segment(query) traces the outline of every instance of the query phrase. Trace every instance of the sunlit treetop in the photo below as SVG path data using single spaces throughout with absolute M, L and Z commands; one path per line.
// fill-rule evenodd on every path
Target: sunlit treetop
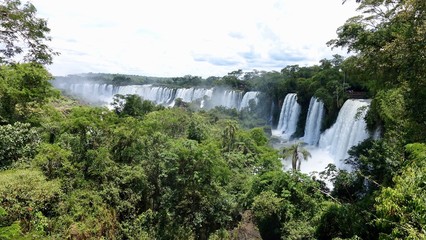
M 24 4 L 17 0 L 0 0 L 0 63 L 3 64 L 13 63 L 18 61 L 22 62 L 34 62 L 42 64 L 51 64 L 53 56 L 58 54 L 46 45 L 46 42 L 50 41 L 51 39 L 49 35 L 50 30 L 47 26 L 47 21 L 36 16 L 37 11 L 33 4 L 28 2 Z

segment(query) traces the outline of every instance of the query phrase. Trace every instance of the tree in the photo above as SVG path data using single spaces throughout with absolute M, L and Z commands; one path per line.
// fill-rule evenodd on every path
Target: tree
M 426 112 L 426 73 L 426 48 L 424 44 L 426 40 L 426 2 L 422 0 L 409 0 L 384 1 L 378 0 L 367 1 L 361 0 L 359 10 L 363 11 L 362 15 L 349 19 L 343 26 L 338 29 L 338 39 L 331 40 L 328 44 L 335 47 L 347 47 L 349 51 L 357 53 L 358 65 L 368 76 L 376 82 L 375 87 L 384 90 L 402 87 L 405 100 L 407 104 L 406 115 L 410 121 L 409 129 L 412 133 L 411 138 L 415 141 L 425 141 L 426 136 L 422 133 L 426 131 L 426 115 L 422 113 Z
M 409 161 L 405 167 L 401 170 L 402 174 L 394 177 L 395 185 L 393 188 L 387 187 L 382 189 L 377 197 L 375 206 L 378 214 L 376 221 L 377 226 L 381 228 L 383 233 L 382 235 L 383 239 L 426 239 L 426 193 L 424 190 L 426 179 L 426 144 L 415 143 L 417 144 L 410 144 L 406 146 L 406 151 Z
M 47 26 L 46 20 L 36 17 L 36 9 L 33 4 L 29 3 L 21 4 L 21 0 L 1 0 L 0 5 L 0 64 L 5 63 L 10 63 L 15 62 L 14 58 L 23 56 L 24 61 L 29 62 L 34 62 L 44 64 L 52 64 L 52 57 L 57 54 L 44 43 L 52 39 L 47 34 L 51 31 Z
M 115 75 L 111 81 L 113 85 L 118 86 L 123 85 L 130 84 L 132 80 L 131 79 L 130 77 L 123 75 Z
M 112 104 L 116 113 L 120 116 L 142 117 L 151 112 L 160 108 L 162 107 L 158 107 L 152 102 L 147 100 L 143 100 L 139 95 L 133 94 L 128 94 L 124 96 L 124 95 L 117 94 L 114 96 L 114 100 Z
M 199 143 L 207 138 L 207 127 L 204 123 L 205 119 L 201 118 L 200 115 L 193 114 L 191 118 L 191 120 L 188 127 L 188 139 L 195 140 Z
M 116 218 L 115 211 L 106 204 L 101 197 L 98 192 L 89 190 L 81 189 L 83 190 L 76 190 L 68 194 L 58 206 L 58 216 L 52 221 L 53 229 L 52 235 L 56 235 L 56 238 L 65 239 L 99 239 L 103 238 L 110 239 L 115 239 L 118 234 L 117 220 Z
M 292 167 L 293 171 L 300 171 L 300 167 L 301 163 L 302 160 L 306 160 L 311 157 L 311 155 L 308 150 L 307 150 L 303 147 L 302 147 L 300 142 L 299 142 L 287 147 L 286 147 L 282 150 L 283 156 L 283 158 L 290 158 L 291 156 L 292 163 Z
M 52 77 L 42 65 L 31 63 L 26 63 L 24 64 L 16 64 L 9 66 L 2 66 L 0 69 L 0 122 L 6 122 L 11 123 L 24 120 L 34 112 L 34 109 L 42 104 L 46 103 L 47 99 L 58 95 L 58 91 L 53 89 L 49 81 Z
M 260 174 L 255 177 L 249 195 L 254 216 L 262 236 L 266 239 L 315 239 L 315 230 L 319 219 L 324 208 L 324 200 L 323 195 L 319 189 L 319 183 L 313 180 L 309 177 L 299 172 L 286 172 L 279 170 L 275 171 L 271 171 Z
M 229 120 L 227 122 L 226 120 L 226 125 L 224 128 L 222 135 L 222 148 L 223 148 L 225 152 L 230 152 L 234 147 L 236 140 L 236 133 L 238 129 L 238 127 L 237 122 Z
M 0 126 L 0 169 L 10 167 L 10 165 L 19 161 L 27 161 L 36 155 L 36 150 L 40 142 L 40 139 L 35 129 L 31 128 L 29 124 L 25 124 L 17 122 L 13 125 L 8 125 Z
M 25 232 L 31 231 L 37 227 L 42 231 L 44 231 L 45 223 L 44 222 L 45 216 L 53 214 L 53 206 L 55 206 L 62 192 L 60 186 L 59 180 L 47 181 L 42 172 L 37 170 L 22 169 L 18 170 L 9 170 L 0 172 L 0 200 L 1 198 L 0 207 L 4 208 L 8 214 L 4 222 L 13 222 L 18 221 L 21 223 L 22 231 Z
M 4 218 L 7 217 L 7 213 L 4 208 L 0 207 L 0 239 L 5 240 L 9 240 L 16 239 L 20 237 L 22 233 L 21 230 L 21 228 L 18 221 L 15 222 L 11 224 L 5 222 Z
M 252 206 L 253 211 L 255 219 L 259 228 L 261 235 L 263 239 L 280 239 L 280 232 L 282 204 L 283 199 L 279 198 L 275 192 L 271 191 L 264 191 L 257 195 L 254 199 Z
M 167 215 L 160 219 L 160 226 L 158 230 L 161 239 L 174 239 L 178 233 L 179 229 L 186 229 L 189 234 L 191 231 L 196 239 L 207 239 L 209 234 L 218 229 L 227 225 L 231 219 L 229 213 L 233 210 L 232 205 L 233 201 L 220 185 L 218 180 L 219 170 L 225 167 L 225 162 L 221 159 L 220 152 L 215 145 L 209 144 L 198 144 L 195 140 L 178 139 L 162 154 L 161 159 L 164 163 L 166 168 L 160 174 L 163 191 L 161 198 L 162 207 L 158 210 L 160 215 Z

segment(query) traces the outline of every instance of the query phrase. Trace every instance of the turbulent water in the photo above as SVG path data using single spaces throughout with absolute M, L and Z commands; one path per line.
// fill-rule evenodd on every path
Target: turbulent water
M 258 98 L 259 92 L 255 91 L 250 91 L 245 93 L 243 98 L 239 107 L 239 110 L 241 110 L 249 107 L 249 104 L 251 100 L 254 100 L 257 105 L 258 101 Z
M 135 94 L 140 96 L 144 99 L 166 106 L 175 106 L 175 100 L 179 98 L 185 103 L 197 102 L 201 108 L 212 108 L 218 106 L 223 106 L 227 108 L 233 108 L 240 109 L 248 107 L 250 100 L 254 99 L 257 104 L 257 101 L 258 92 L 248 92 L 244 95 L 242 91 L 233 90 L 198 88 L 176 88 L 178 89 L 148 85 L 137 85 L 115 86 L 107 84 L 88 82 L 79 82 L 75 83 L 62 81 L 53 81 L 53 85 L 67 94 L 78 98 L 89 103 L 93 104 L 109 106 L 112 103 L 114 95 L 119 94 L 123 95 L 130 94 Z
M 282 107 L 278 124 L 277 129 L 280 135 L 281 135 L 285 138 L 290 139 L 291 135 L 295 133 L 301 109 L 300 105 L 297 102 L 297 94 L 293 93 L 289 93 L 291 94 L 287 94 L 284 100 Z
M 303 141 L 309 145 L 317 145 L 320 138 L 320 134 L 321 126 L 324 115 L 324 103 L 313 96 L 310 101 L 305 128 L 305 134 L 303 138 Z
M 370 104 L 370 100 L 349 99 L 344 104 L 339 113 L 336 121 L 334 125 L 322 134 L 319 143 L 319 148 L 327 149 L 336 161 L 338 167 L 345 167 L 341 161 L 343 159 L 348 158 L 348 150 L 353 146 L 368 138 L 369 134 L 366 128 L 366 123 L 364 119 L 366 113 Z
M 348 151 L 352 146 L 356 145 L 370 136 L 366 128 L 366 123 L 364 118 L 370 104 L 370 100 L 350 99 L 345 102 L 340 111 L 334 125 L 321 134 L 320 130 L 324 114 L 324 104 L 314 97 L 310 101 L 305 128 L 305 135 L 300 139 L 293 139 L 292 142 L 287 142 L 296 129 L 298 116 L 300 113 L 300 107 L 297 103 L 297 98 L 296 94 L 287 94 L 282 107 L 279 123 L 275 135 L 282 139 L 282 143 L 278 144 L 279 148 L 291 145 L 295 142 L 303 141 L 309 146 L 305 146 L 313 156 L 306 161 L 302 161 L 301 166 L 301 171 L 305 173 L 322 171 L 330 163 L 331 163 L 342 169 L 350 170 L 349 166 L 344 164 L 343 160 L 348 157 Z M 290 166 L 288 160 L 282 162 L 288 167 Z

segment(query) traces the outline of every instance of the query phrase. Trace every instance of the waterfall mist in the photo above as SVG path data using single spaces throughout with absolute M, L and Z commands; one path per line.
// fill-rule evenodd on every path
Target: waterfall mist
M 218 106 L 222 106 L 226 108 L 234 108 L 240 110 L 249 106 L 250 99 L 258 102 L 258 92 L 248 92 L 244 94 L 242 91 L 219 88 L 200 88 L 196 87 L 182 88 L 173 88 L 161 86 L 155 86 L 151 84 L 137 85 L 129 85 L 117 86 L 110 84 L 87 80 L 81 80 L 81 78 L 75 81 L 55 80 L 52 82 L 53 86 L 61 90 L 66 94 L 93 105 L 108 106 L 113 102 L 114 95 L 119 94 L 123 95 L 132 94 L 138 95 L 144 99 L 161 105 L 174 107 L 176 99 L 180 98 L 184 103 L 192 103 L 197 102 L 200 108 L 210 109 Z
M 310 103 L 307 116 L 305 128 L 305 134 L 303 138 L 303 141 L 309 145 L 317 145 L 320 138 L 320 133 L 322 122 L 324 115 L 324 103 L 313 96 L 310 101 Z
M 291 94 L 287 94 L 284 100 L 279 119 L 278 125 L 276 130 L 278 134 L 287 139 L 291 139 L 290 138 L 296 131 L 298 119 L 301 111 L 301 107 L 300 106 L 297 102 L 297 94 L 293 93 L 289 93 Z
M 366 128 L 366 123 L 364 119 L 366 113 L 370 104 L 370 100 L 349 99 L 343 105 L 333 126 L 325 131 L 321 136 L 319 143 L 319 148 L 327 149 L 336 161 L 336 165 L 341 168 L 347 168 L 342 161 L 349 156 L 347 152 L 353 146 L 368 138 L 369 134 Z

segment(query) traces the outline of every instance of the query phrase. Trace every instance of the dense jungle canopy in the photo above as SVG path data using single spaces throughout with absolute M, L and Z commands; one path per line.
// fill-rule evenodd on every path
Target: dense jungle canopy
M 240 112 L 219 108 L 198 112 L 185 104 L 178 104 L 172 108 L 158 106 L 135 95 L 123 96 L 112 109 L 90 106 L 64 96 L 49 83 L 54 77 L 45 69 L 57 53 L 47 45 L 50 39 L 46 20 L 39 18 L 34 5 L 16 0 L 1 0 L 0 5 L 0 239 L 339 239 L 426 239 L 426 0 L 359 0 L 359 15 L 347 20 L 338 30 L 338 38 L 329 42 L 330 47 L 345 47 L 354 54 L 349 58 L 337 56 L 310 67 L 286 66 L 279 72 L 254 71 L 247 73 L 236 71 L 222 77 L 201 78 L 190 76 L 162 80 L 164 84 L 185 86 L 204 85 L 224 85 L 237 89 L 263 91 L 268 98 L 264 101 L 278 102 L 287 92 L 297 92 L 301 104 L 307 106 L 312 95 L 324 100 L 328 114 L 325 127 L 332 124 L 350 89 L 364 92 L 372 101 L 366 120 L 370 129 L 381 128 L 381 138 L 367 140 L 351 149 L 347 163 L 352 165 L 353 171 L 346 171 L 330 166 L 320 175 L 324 178 L 314 178 L 298 171 L 283 171 L 281 150 L 271 148 L 269 131 L 263 110 L 251 109 Z M 103 75 L 117 84 L 154 79 L 120 75 Z M 333 189 L 327 188 L 326 180 L 335 184 Z

